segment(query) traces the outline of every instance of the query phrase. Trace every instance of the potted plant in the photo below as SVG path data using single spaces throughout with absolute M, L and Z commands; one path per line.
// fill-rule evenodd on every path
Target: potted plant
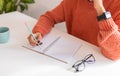
M 34 3 L 36 1 L 32 0 L 0 0 L 0 14 L 5 13 L 6 13 L 18 10 L 19 7 L 20 9 L 20 11 L 23 12 L 23 11 L 28 9 L 28 4 Z

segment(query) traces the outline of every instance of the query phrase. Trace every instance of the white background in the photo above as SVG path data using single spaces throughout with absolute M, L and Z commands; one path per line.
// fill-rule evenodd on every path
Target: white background
M 54 8 L 61 3 L 62 0 L 35 0 L 35 2 L 36 3 L 32 4 L 29 5 L 29 9 L 28 10 L 23 12 L 24 13 L 28 15 L 37 19 L 39 19 L 40 15 L 44 14 L 45 12 L 50 10 Z M 66 30 L 65 23 L 58 23 L 60 24 L 56 24 L 55 28 L 57 28 L 61 30 L 62 31 L 66 32 Z

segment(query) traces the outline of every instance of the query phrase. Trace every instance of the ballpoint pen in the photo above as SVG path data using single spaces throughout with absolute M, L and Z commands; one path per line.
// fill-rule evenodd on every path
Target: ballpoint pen
M 40 42 L 38 43 L 38 40 L 37 40 L 32 32 L 26 23 L 25 24 L 29 32 L 35 41 L 36 43 L 37 41 L 38 45 L 38 46 L 42 45 L 42 42 Z

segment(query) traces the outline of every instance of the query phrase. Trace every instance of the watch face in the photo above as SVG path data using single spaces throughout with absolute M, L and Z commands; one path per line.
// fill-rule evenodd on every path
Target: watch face
M 106 18 L 110 18 L 111 16 L 110 12 L 106 12 L 105 14 Z

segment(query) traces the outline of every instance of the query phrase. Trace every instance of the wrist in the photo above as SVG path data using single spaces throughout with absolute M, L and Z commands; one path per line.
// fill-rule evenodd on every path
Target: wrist
M 96 11 L 98 16 L 99 16 L 105 12 L 106 12 L 105 8 L 102 6 L 98 7 L 97 6 Z
M 102 8 L 98 10 L 97 11 L 97 15 L 99 16 L 105 12 L 107 11 L 103 8 Z

